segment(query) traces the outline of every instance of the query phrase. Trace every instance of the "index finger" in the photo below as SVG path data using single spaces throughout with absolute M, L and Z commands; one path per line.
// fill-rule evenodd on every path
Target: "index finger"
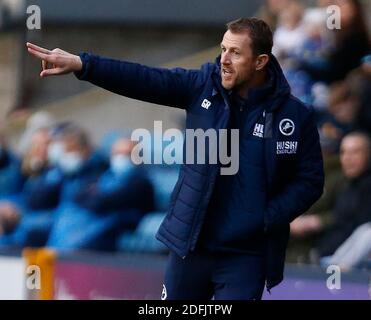
M 49 54 L 51 53 L 51 51 L 45 48 L 40 47 L 32 43 L 28 42 L 26 44 L 28 48 L 30 48 L 36 51 L 38 51 L 42 53 Z
M 28 52 L 34 56 L 42 60 L 46 60 L 48 62 L 52 62 L 50 63 L 54 62 L 54 60 L 52 56 L 47 54 L 41 53 L 40 52 L 30 48 L 28 48 Z

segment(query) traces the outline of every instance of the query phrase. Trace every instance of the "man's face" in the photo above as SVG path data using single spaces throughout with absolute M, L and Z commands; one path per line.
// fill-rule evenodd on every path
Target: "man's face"
M 348 178 L 356 178 L 360 176 L 367 170 L 369 166 L 370 156 L 370 152 L 369 147 L 364 137 L 358 136 L 350 136 L 343 139 L 341 146 L 340 154 L 340 158 L 344 175 Z
M 228 90 L 234 89 L 243 96 L 243 92 L 247 91 L 249 84 L 255 72 L 256 61 L 256 57 L 254 57 L 251 47 L 251 40 L 248 32 L 237 33 L 233 33 L 228 30 L 224 35 L 221 45 L 221 78 L 223 87 Z

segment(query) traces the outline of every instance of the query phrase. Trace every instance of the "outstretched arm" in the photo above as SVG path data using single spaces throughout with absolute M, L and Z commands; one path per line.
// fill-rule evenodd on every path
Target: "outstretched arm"
M 71 54 L 60 49 L 55 49 L 51 51 L 37 46 L 27 42 L 28 51 L 36 57 L 42 60 L 43 66 L 43 70 L 39 76 L 46 77 L 52 75 L 59 75 L 74 72 L 78 79 L 88 81 L 93 84 L 115 93 L 131 98 L 162 105 L 181 108 L 185 109 L 191 102 L 192 98 L 200 87 L 203 81 L 202 71 L 198 70 L 187 70 L 179 68 L 171 69 L 149 67 L 136 63 L 105 58 L 90 54 L 84 53 L 79 56 Z

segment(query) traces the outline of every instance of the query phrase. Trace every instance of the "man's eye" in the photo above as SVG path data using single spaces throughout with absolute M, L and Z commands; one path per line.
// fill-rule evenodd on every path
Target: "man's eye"
M 234 54 L 236 55 L 240 55 L 240 52 L 235 51 Z

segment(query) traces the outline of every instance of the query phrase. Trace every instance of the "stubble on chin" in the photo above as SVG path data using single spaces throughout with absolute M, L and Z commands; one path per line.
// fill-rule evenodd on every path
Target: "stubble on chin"
M 223 80 L 222 76 L 221 78 L 221 82 L 224 89 L 229 90 L 233 89 L 234 85 L 234 82 L 233 81 L 229 81 Z

